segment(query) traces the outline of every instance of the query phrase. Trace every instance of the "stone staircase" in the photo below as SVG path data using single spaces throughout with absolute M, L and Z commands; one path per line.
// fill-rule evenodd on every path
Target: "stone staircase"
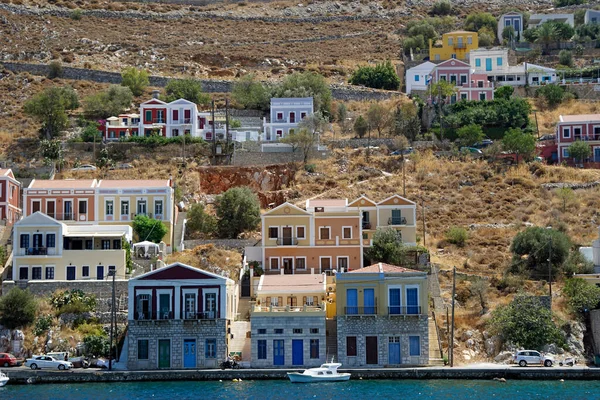
M 440 351 L 438 339 L 438 334 L 437 334 L 435 321 L 431 315 L 428 319 L 429 343 L 429 365 L 434 366 L 444 366 L 443 356 Z
M 176 223 L 174 229 L 174 239 L 173 248 L 179 251 L 183 250 L 180 245 L 184 239 L 183 234 L 184 236 L 184 226 L 183 222 L 187 217 L 187 212 L 179 212 Z
M 242 356 L 242 366 L 249 366 L 249 362 L 251 361 L 251 340 L 247 334 L 251 329 L 250 321 L 234 321 L 231 323 L 230 330 L 229 353 L 236 352 L 241 352 Z
M 326 334 L 327 332 L 326 341 L 326 361 L 331 362 L 333 358 L 336 362 L 338 359 L 337 330 L 337 321 L 334 319 L 326 319 Z
M 236 317 L 236 321 L 250 321 L 250 313 L 251 305 L 250 298 L 240 298 L 238 303 L 238 307 Z

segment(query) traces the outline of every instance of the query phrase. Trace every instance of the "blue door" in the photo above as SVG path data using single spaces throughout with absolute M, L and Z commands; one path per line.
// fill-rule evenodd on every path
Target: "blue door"
M 389 348 L 388 352 L 389 356 L 389 364 L 394 365 L 401 364 L 400 349 L 400 344 L 399 337 L 390 337 L 389 340 Z
M 486 71 L 492 71 L 492 60 L 491 58 L 487 58 L 486 61 Z
M 402 314 L 401 302 L 400 293 L 400 289 L 398 288 L 390 288 L 389 291 L 389 314 L 394 315 L 398 315 Z
M 303 340 L 298 339 L 294 339 L 293 341 L 292 339 L 292 365 L 303 365 Z
M 66 277 L 67 280 L 75 280 L 76 278 L 76 267 L 74 266 L 67 266 L 67 270 Z
M 419 314 L 418 297 L 418 289 L 416 288 L 408 288 L 406 289 L 407 303 L 407 314 Z
M 370 288 L 368 289 L 364 289 L 364 309 L 365 307 L 364 314 L 367 315 L 372 315 L 376 313 L 375 310 L 375 306 L 374 289 Z
M 184 346 L 183 350 L 184 350 L 183 364 L 184 368 L 196 368 L 196 339 L 184 339 Z
M 97 266 L 97 280 L 103 280 L 104 278 L 104 266 Z
M 594 148 L 594 162 L 600 162 L 600 149 L 599 147 L 595 147 L 597 148 Z
M 347 305 L 346 306 L 346 314 L 349 315 L 354 315 L 358 314 L 358 307 L 357 289 L 347 289 L 346 298 Z
M 279 339 L 273 341 L 273 365 L 279 366 L 283 366 L 285 364 L 284 349 L 284 340 Z

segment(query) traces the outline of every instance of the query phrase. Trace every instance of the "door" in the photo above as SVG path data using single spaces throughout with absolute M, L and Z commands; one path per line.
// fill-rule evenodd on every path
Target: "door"
M 205 311 L 206 317 L 212 319 L 216 318 L 216 293 L 206 293 L 205 298 Z
M 285 245 L 294 245 L 294 239 L 292 236 L 292 228 L 290 227 L 283 227 L 282 230 L 282 244 Z
M 55 218 L 55 201 L 48 201 L 47 204 L 47 215 L 53 218 Z
M 391 225 L 400 225 L 401 223 L 401 210 L 397 209 L 395 209 L 391 211 L 392 215 L 392 221 Z
M 375 336 L 367 336 L 366 339 L 366 364 L 371 364 L 369 365 L 378 364 L 378 356 L 377 341 L 377 337 Z
M 291 258 L 283 258 L 282 261 L 282 263 L 285 275 L 286 274 L 291 274 L 293 271 L 293 259 Z
M 375 314 L 375 304 L 374 289 L 372 288 L 364 289 L 364 314 L 368 315 L 372 315 Z
M 196 295 L 193 293 L 188 293 L 186 294 L 185 295 L 185 319 L 195 319 L 196 315 Z
M 169 319 L 170 315 L 170 295 L 166 293 L 162 293 L 160 294 L 159 295 L 159 319 Z
M 158 368 L 170 368 L 170 339 L 160 339 L 158 342 L 159 352 Z
M 100 266 L 102 265 L 98 266 L 97 267 L 97 280 L 103 280 L 104 278 L 104 266 Z
M 289 122 L 291 123 L 295 123 L 295 112 L 290 112 L 289 117 Z
M 292 340 L 292 365 L 303 365 L 303 340 L 299 339 L 296 339 Z
M 390 337 L 389 340 L 389 347 L 388 351 L 389 359 L 388 361 L 390 365 L 394 365 L 401 364 L 400 341 L 400 337 Z
M 347 289 L 346 296 L 346 315 L 354 315 L 358 314 L 358 307 L 357 289 Z
M 64 220 L 73 220 L 73 216 L 72 201 L 68 200 L 65 200 L 64 203 Z
M 594 148 L 594 162 L 600 162 L 600 148 L 598 147 L 596 148 Z
M 282 366 L 283 366 L 285 362 L 284 353 L 284 340 L 280 339 L 273 341 L 273 365 Z
M 69 280 L 75 280 L 76 278 L 76 266 L 67 266 L 66 269 L 66 279 Z
M 416 288 L 407 288 L 406 290 L 407 314 L 411 314 L 414 315 L 419 314 L 418 295 L 418 289 Z
M 492 71 L 492 60 L 491 58 L 487 58 L 486 61 L 486 71 Z
M 184 368 L 196 368 L 196 339 L 184 339 L 184 357 L 183 364 Z

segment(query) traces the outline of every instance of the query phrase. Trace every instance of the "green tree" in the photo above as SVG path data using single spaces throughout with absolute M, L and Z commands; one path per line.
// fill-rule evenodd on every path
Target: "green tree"
M 557 7 L 564 7 L 573 5 L 577 5 L 584 4 L 585 2 L 585 0 L 555 0 L 553 4 Z
M 248 109 L 268 110 L 270 103 L 269 92 L 261 82 L 256 81 L 254 74 L 249 74 L 244 76 L 235 82 L 232 89 L 232 97 L 238 105 Z
M 47 164 L 51 165 L 54 171 L 56 168 L 56 164 L 62 160 L 62 143 L 58 140 L 49 140 L 45 139 L 40 142 L 40 148 L 41 154 Z
M 95 122 L 88 122 L 82 131 L 81 135 L 81 139 L 85 142 L 102 142 L 102 134 L 99 129 L 99 125 Z
M 155 243 L 159 243 L 167 233 L 167 228 L 161 220 L 153 219 L 145 215 L 135 215 L 132 226 L 134 232 L 137 236 L 140 241 L 150 241 Z
M 300 128 L 279 140 L 280 143 L 288 144 L 292 146 L 292 150 L 300 149 L 302 153 L 303 157 L 303 162 L 306 166 L 311 151 L 317 142 L 317 135 L 314 134 L 305 129 Z
M 559 105 L 563 100 L 565 92 L 561 86 L 554 84 L 545 85 L 537 89 L 535 93 L 535 97 L 540 97 L 544 99 L 548 106 L 548 107 L 553 108 Z
M 317 111 L 304 117 L 298 124 L 298 129 L 304 129 L 315 135 L 319 133 L 323 133 L 327 127 L 328 121 L 321 111 Z
M 134 67 L 127 67 L 122 70 L 121 77 L 122 75 L 122 81 L 121 85 L 129 88 L 134 96 L 139 96 L 143 93 L 145 89 L 149 84 L 149 73 L 145 70 L 139 70 Z
M 35 319 L 37 304 L 33 295 L 27 290 L 23 290 L 17 287 L 15 287 L 0 298 L 0 324 L 9 329 L 12 329 L 25 327 L 33 323 Z
M 104 335 L 88 335 L 84 337 L 84 339 L 85 355 L 89 357 L 107 357 L 110 352 L 110 346 L 109 339 Z
M 337 114 L 336 118 L 340 127 L 341 131 L 344 133 L 348 132 L 350 128 L 348 122 L 348 114 L 346 105 L 343 103 L 339 103 L 337 109 Z
M 531 159 L 535 153 L 536 147 L 536 143 L 535 139 L 531 134 L 523 132 L 521 129 L 515 128 L 511 128 L 506 132 L 504 137 L 502 140 L 503 147 L 505 151 L 516 154 L 516 162 L 519 163 L 519 157 L 522 157 L 526 159 Z
M 512 96 L 514 92 L 514 88 L 512 86 L 504 85 L 506 86 L 501 86 L 497 88 L 494 92 L 494 98 L 497 99 L 504 99 L 509 100 Z
M 572 310 L 581 316 L 583 316 L 587 311 L 598 308 L 600 304 L 600 288 L 593 284 L 581 278 L 572 278 L 566 280 L 564 285 L 563 292 L 567 298 L 568 303 Z
M 437 31 L 435 27 L 431 24 L 429 20 L 415 20 L 417 21 L 412 21 L 407 24 L 407 32 L 409 37 L 421 37 L 427 47 L 429 39 L 434 40 L 439 36 Z
M 215 217 L 207 213 L 203 204 L 199 203 L 193 205 L 187 215 L 187 219 L 186 230 L 188 234 L 211 237 L 216 231 L 217 222 Z
M 559 329 L 553 321 L 551 311 L 542 303 L 538 297 L 522 295 L 517 295 L 509 305 L 502 305 L 492 312 L 492 317 L 488 324 L 491 332 L 502 336 L 505 342 L 524 348 L 541 350 L 544 345 L 554 343 L 560 345 L 564 345 L 564 339 Z
M 99 157 L 96 161 L 96 164 L 100 169 L 109 167 L 114 164 L 112 159 L 111 159 L 107 148 L 102 148 L 99 153 Z
M 110 85 L 108 89 L 102 92 L 91 95 L 85 98 L 83 102 L 84 116 L 89 119 L 101 119 L 118 115 L 130 107 L 133 100 L 133 93 L 128 87 L 116 85 Z
M 280 84 L 273 88 L 272 97 L 278 98 L 297 97 L 313 97 L 313 103 L 315 111 L 320 111 L 328 118 L 331 114 L 331 99 L 332 101 L 331 91 L 324 77 L 317 73 L 308 71 L 302 73 L 296 72 L 286 77 Z
M 510 42 L 518 39 L 513 26 L 508 26 L 503 29 L 502 34 L 502 39 L 507 40 L 505 41 Z
M 555 192 L 557 196 L 561 201 L 562 205 L 562 212 L 566 212 L 567 205 L 572 203 L 576 199 L 575 194 L 572 188 L 563 186 L 563 187 L 556 189 Z
M 362 115 L 359 115 L 357 119 L 356 119 L 354 123 L 353 128 L 355 132 L 359 138 L 363 138 L 367 132 L 368 128 L 368 124 L 367 122 Z
M 485 136 L 482 129 L 480 125 L 471 124 L 458 129 L 457 134 L 459 141 L 461 145 L 469 147 L 483 140 Z
M 75 109 L 79 106 L 76 94 L 72 88 L 68 86 L 66 87 L 51 87 L 36 95 L 26 102 L 24 106 L 24 111 L 42 124 L 41 130 L 42 136 L 49 140 L 59 135 L 68 125 L 68 120 L 67 111 Z
M 377 64 L 374 67 L 368 66 L 359 67 L 351 76 L 349 82 L 354 85 L 361 85 L 372 88 L 390 90 L 398 90 L 400 84 L 400 80 L 392 63 L 388 60 L 383 63 Z
M 559 62 L 560 64 L 565 66 L 572 67 L 573 65 L 573 56 L 571 51 L 567 50 L 561 50 L 559 53 Z
M 224 193 L 216 198 L 216 212 L 218 221 L 217 224 L 218 232 L 221 238 L 237 238 L 242 232 L 255 230 L 260 222 L 260 204 L 257 196 L 247 187 L 235 187 L 228 190 Z
M 554 24 L 546 22 L 537 27 L 533 33 L 534 41 L 539 44 L 543 45 L 545 51 L 547 52 L 549 45 L 557 41 L 558 34 L 557 30 Z
M 414 51 L 420 51 L 428 48 L 428 43 L 426 43 L 425 38 L 421 35 L 414 36 L 405 38 L 402 44 L 403 49 L 405 55 L 410 55 L 411 48 Z
M 513 272 L 519 272 L 529 276 L 531 279 L 540 280 L 548 279 L 549 275 L 549 269 L 548 260 L 551 259 L 552 272 L 552 276 L 556 276 L 568 258 L 571 242 L 567 235 L 558 230 L 539 227 L 530 227 L 514 236 L 510 249 L 513 255 L 511 270 Z
M 168 103 L 180 99 L 184 99 L 197 104 L 204 105 L 208 105 L 210 102 L 210 97 L 202 91 L 202 86 L 201 81 L 194 79 L 170 79 L 165 88 L 165 98 Z
M 469 31 L 477 32 L 481 29 L 485 27 L 494 32 L 497 27 L 497 21 L 495 17 L 491 14 L 486 12 L 480 12 L 478 13 L 472 13 L 468 15 L 465 24 L 465 29 Z
M 455 85 L 445 80 L 440 80 L 436 82 L 429 85 L 428 90 L 428 94 L 433 97 L 437 99 L 441 96 L 442 100 L 456 94 L 457 89 Z
M 373 236 L 373 245 L 364 253 L 371 263 L 380 262 L 396 265 L 401 265 L 405 259 L 406 250 L 404 245 L 403 245 L 401 232 L 391 227 L 387 227 L 383 228 L 378 228 Z
M 63 70 L 61 62 L 56 60 L 51 62 L 48 65 L 48 78 L 51 79 L 58 78 L 62 77 L 63 73 Z
M 441 16 L 446 15 L 450 15 L 452 12 L 452 7 L 451 3 L 447 0 L 440 0 L 434 4 L 430 13 L 432 15 L 437 15 Z
M 575 33 L 575 29 L 571 25 L 564 22 L 558 21 L 549 21 L 545 23 L 549 23 L 553 25 L 556 31 L 556 36 L 557 40 L 569 41 L 573 37 Z
M 488 47 L 493 46 L 496 39 L 496 35 L 493 30 L 490 29 L 490 28 L 486 26 L 479 29 L 478 34 L 478 43 L 480 47 Z
M 372 103 L 367 112 L 367 122 L 372 128 L 376 129 L 378 133 L 378 137 L 381 137 L 383 130 L 387 129 L 393 121 L 393 115 L 388 108 L 384 106 L 380 103 Z
M 460 247 L 464 247 L 468 239 L 468 233 L 466 229 L 461 227 L 453 226 L 445 233 L 445 237 L 448 242 L 456 245 Z
M 397 136 L 402 135 L 406 136 L 411 142 L 416 140 L 417 136 L 421 133 L 421 122 L 417 106 L 410 103 L 405 103 L 401 105 L 398 105 L 393 116 L 392 126 L 393 134 Z
M 584 141 L 578 140 L 571 144 L 568 148 L 569 155 L 579 162 L 581 164 L 587 159 L 591 156 L 592 152 L 590 145 Z

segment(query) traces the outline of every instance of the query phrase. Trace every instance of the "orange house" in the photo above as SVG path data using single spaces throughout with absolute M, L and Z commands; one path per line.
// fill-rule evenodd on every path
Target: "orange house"
M 82 180 L 35 180 L 24 190 L 23 199 L 23 215 L 28 216 L 39 211 L 59 221 L 83 223 L 88 223 L 96 220 L 95 209 L 95 188 L 98 182 L 94 179 Z
M 19 220 L 22 214 L 22 210 L 20 206 L 20 183 L 15 178 L 11 169 L 0 169 L 0 219 L 6 222 L 7 225 L 11 225 Z

